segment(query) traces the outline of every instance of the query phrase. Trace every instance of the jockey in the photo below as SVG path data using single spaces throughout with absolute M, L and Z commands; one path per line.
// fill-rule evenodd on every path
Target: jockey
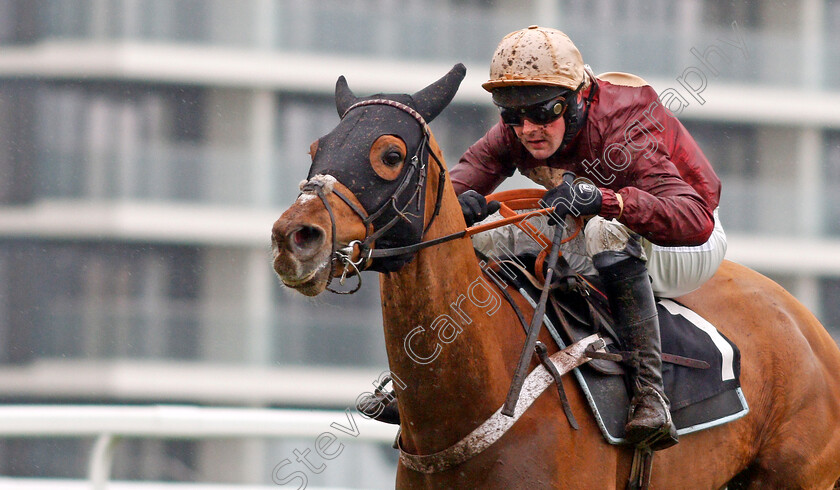
M 626 428 L 627 441 L 662 449 L 678 442 L 663 385 L 659 326 L 654 296 L 673 298 L 695 290 L 715 274 L 726 252 L 726 238 L 718 217 L 721 182 L 690 134 L 667 108 L 662 107 L 655 91 L 640 78 L 620 72 L 594 76 L 571 40 L 559 30 L 532 26 L 504 36 L 492 57 L 489 80 L 483 84 L 502 113 L 499 122 L 467 150 L 450 174 L 468 226 L 486 218 L 489 213 L 484 197 L 517 171 L 549 189 L 542 201 L 564 214 L 588 218 L 577 251 L 586 260 L 573 263 L 575 254 L 565 254 L 570 264 L 581 273 L 597 271 L 603 283 L 624 348 L 637 354 L 634 369 L 633 395 Z M 493 231 L 474 236 L 475 247 L 488 255 L 496 240 L 504 238 Z M 513 226 L 502 228 L 515 242 L 534 242 Z M 571 171 L 579 178 L 571 184 L 562 181 L 562 173 Z

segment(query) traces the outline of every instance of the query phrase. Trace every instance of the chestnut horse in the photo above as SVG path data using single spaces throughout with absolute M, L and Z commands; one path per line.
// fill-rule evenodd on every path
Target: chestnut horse
M 272 226 L 274 268 L 284 284 L 312 297 L 324 291 L 334 277 L 364 269 L 379 271 L 384 328 L 390 370 L 402 381 L 397 388 L 404 452 L 429 455 L 454 445 L 497 411 L 505 399 L 524 339 L 515 310 L 504 301 L 487 306 L 490 298 L 501 294 L 492 281 L 486 281 L 469 239 L 456 239 L 421 247 L 415 245 L 465 230 L 465 223 L 456 195 L 446 175 L 441 153 L 426 125 L 451 101 L 466 71 L 458 64 L 446 76 L 413 95 L 381 95 L 356 99 L 341 76 L 335 91 L 340 124 L 311 146 L 312 167 L 298 199 Z M 741 384 L 750 406 L 749 414 L 731 423 L 683 436 L 678 445 L 657 453 L 651 483 L 656 488 L 722 488 L 732 480 L 747 488 L 831 488 L 840 475 L 840 349 L 814 316 L 780 286 L 750 269 L 727 261 L 702 289 L 678 299 L 715 325 L 742 349 Z M 579 386 L 569 377 L 562 378 L 580 428 L 574 431 L 562 414 L 557 391 L 542 394 L 501 439 L 467 461 L 441 472 L 421 473 L 399 464 L 397 488 L 623 488 L 631 470 L 632 448 L 607 444 L 602 436 Z M 553 351 L 559 349 L 543 329 L 540 340 Z M 488 302 L 465 301 L 463 296 L 476 286 L 474 297 L 486 298 Z M 533 311 L 520 296 L 512 294 L 525 313 Z

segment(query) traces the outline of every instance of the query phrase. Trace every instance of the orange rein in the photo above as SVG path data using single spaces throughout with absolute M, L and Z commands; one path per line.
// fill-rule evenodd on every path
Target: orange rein
M 501 206 L 499 211 L 503 218 L 499 220 L 470 227 L 465 230 L 465 237 L 507 225 L 514 224 L 543 247 L 537 258 L 535 266 L 535 274 L 538 280 L 544 283 L 543 265 L 550 248 L 551 241 L 532 224 L 527 222 L 530 217 L 548 214 L 554 208 L 541 208 L 540 201 L 546 190 L 533 188 L 503 191 L 485 196 L 488 202 L 494 200 L 498 201 Z M 577 229 L 570 236 L 563 239 L 561 243 L 566 243 L 577 237 L 582 228 L 582 218 L 576 218 Z M 516 211 L 524 209 L 536 209 L 527 213 L 517 214 Z
M 450 240 L 470 237 L 475 234 L 511 224 L 514 224 L 543 247 L 537 258 L 536 264 L 537 268 L 536 277 L 544 282 L 542 267 L 552 242 L 533 225 L 526 220 L 532 217 L 550 213 L 554 208 L 541 208 L 540 200 L 546 191 L 539 189 L 519 189 L 494 193 L 485 197 L 487 201 L 497 200 L 500 204 L 500 213 L 504 218 L 493 222 L 476 225 L 455 233 L 409 246 L 385 249 L 377 256 L 388 256 L 403 253 L 413 253 L 422 248 L 436 245 Z M 348 249 L 342 249 L 344 258 L 355 257 L 348 262 L 355 266 L 359 261 L 370 260 L 371 255 L 364 259 L 359 256 L 359 245 L 357 240 L 352 243 L 352 252 Z M 575 218 L 577 228 L 574 233 L 562 240 L 561 244 L 566 243 L 578 236 L 582 228 L 582 218 Z M 532 209 L 534 210 L 517 215 L 516 210 Z M 371 251 L 376 254 L 376 248 Z

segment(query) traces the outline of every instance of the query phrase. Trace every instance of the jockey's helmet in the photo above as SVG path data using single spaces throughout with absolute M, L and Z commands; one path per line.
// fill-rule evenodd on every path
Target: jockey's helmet
M 500 87 L 537 85 L 558 87 L 574 90 L 587 80 L 582 57 L 578 49 L 567 35 L 558 30 L 533 25 L 527 28 L 512 32 L 504 37 L 495 50 L 490 67 L 490 79 L 481 86 L 491 92 Z
M 537 105 L 561 97 L 565 98 L 567 109 L 564 115 L 567 127 L 563 147 L 575 136 L 585 122 L 584 101 L 580 94 L 591 83 L 591 73 L 585 65 L 578 49 L 567 35 L 559 30 L 533 25 L 527 28 L 515 31 L 504 37 L 498 45 L 491 61 L 489 80 L 481 86 L 492 94 L 494 103 L 501 108 L 523 108 Z

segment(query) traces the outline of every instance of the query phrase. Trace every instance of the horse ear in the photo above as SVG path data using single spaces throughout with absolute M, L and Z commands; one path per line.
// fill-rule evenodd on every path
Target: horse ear
M 349 87 L 344 76 L 343 75 L 338 78 L 336 84 L 335 97 L 336 107 L 339 117 L 343 117 L 346 111 L 358 100 Z
M 428 122 L 432 121 L 452 100 L 466 74 L 466 69 L 463 64 L 458 63 L 442 78 L 416 93 L 411 96 L 415 103 L 415 108 L 423 117 Z

